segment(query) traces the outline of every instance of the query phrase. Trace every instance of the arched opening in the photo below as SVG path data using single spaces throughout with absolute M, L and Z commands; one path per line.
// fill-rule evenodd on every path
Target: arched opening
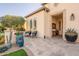
M 56 14 L 52 16 L 52 36 L 62 36 L 63 34 L 63 13 L 58 13 L 60 14 Z

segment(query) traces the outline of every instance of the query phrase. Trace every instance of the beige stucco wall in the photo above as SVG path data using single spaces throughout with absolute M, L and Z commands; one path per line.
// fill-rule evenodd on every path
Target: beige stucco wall
M 63 33 L 63 37 L 64 41 L 65 39 L 64 35 L 66 30 L 69 28 L 74 28 L 77 32 L 78 34 L 79 35 L 79 4 L 77 3 L 58 3 L 57 7 L 56 5 L 55 7 L 54 3 L 50 4 L 43 5 L 46 7 L 50 10 L 49 12 L 45 12 L 44 10 L 32 15 L 33 16 L 31 16 L 25 19 L 29 21 L 28 22 L 31 20 L 33 20 L 35 18 L 37 21 L 37 26 L 38 36 L 40 37 L 44 37 L 45 34 L 46 37 L 50 37 L 51 39 L 52 35 L 52 20 L 55 20 L 52 18 L 52 15 L 58 14 L 62 12 L 63 12 L 63 31 L 62 29 Z M 73 13 L 75 16 L 75 20 L 73 21 L 70 20 L 70 15 Z M 30 31 L 30 29 L 29 25 L 27 30 L 27 27 L 25 27 L 27 32 L 29 29 Z M 77 43 L 79 40 L 79 36 L 78 36 Z M 54 22 L 55 21 L 53 21 L 53 22 Z
M 44 35 L 44 11 L 41 11 L 37 13 L 32 15 L 32 16 L 26 18 L 26 21 L 27 19 L 29 23 L 27 24 L 29 25 L 27 29 L 25 26 L 26 30 L 26 31 L 30 30 L 30 20 L 36 20 L 37 22 L 37 31 L 38 31 L 37 35 L 38 37 L 42 37 L 43 39 Z M 32 29 L 31 32 L 33 29 L 32 27 Z
M 75 30 L 78 34 L 78 37 L 77 42 L 79 42 L 79 9 L 70 9 L 68 11 L 67 9 L 67 14 L 66 18 L 67 16 L 66 21 L 66 30 L 69 28 L 71 28 Z M 74 20 L 70 20 L 70 17 L 72 13 L 75 15 L 75 19 Z
M 63 39 L 65 40 L 64 34 L 66 30 L 66 29 L 70 28 L 74 28 L 78 33 L 79 36 L 79 4 L 77 3 L 69 3 L 63 4 L 65 3 L 61 4 L 63 3 L 59 3 L 58 6 L 54 6 L 54 4 L 46 4 L 45 7 L 46 7 L 51 11 L 47 14 L 52 15 L 57 14 L 63 12 Z M 75 20 L 73 21 L 70 20 L 70 16 L 73 12 L 75 16 Z M 49 23 L 51 23 L 50 19 L 49 20 L 50 17 L 51 16 L 47 17 L 47 18 L 50 22 L 48 23 L 48 26 L 51 26 L 51 24 L 50 25 Z M 79 37 L 78 36 L 77 43 L 79 41 Z M 47 34 L 45 35 L 49 35 L 51 34 Z M 51 28 L 47 28 L 50 29 L 51 31 Z M 45 31 L 48 32 L 50 31 Z
M 51 33 L 52 29 L 52 19 L 51 21 L 52 17 L 50 16 L 51 15 L 45 12 L 44 13 L 45 20 L 44 18 L 45 21 L 45 25 L 44 23 L 45 27 L 45 36 L 51 38 L 52 36 L 52 31 Z

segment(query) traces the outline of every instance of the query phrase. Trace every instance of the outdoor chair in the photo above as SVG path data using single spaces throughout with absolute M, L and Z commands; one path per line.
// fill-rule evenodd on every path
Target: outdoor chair
M 56 31 L 56 35 L 59 35 L 59 31 L 57 29 Z
M 36 37 L 37 35 L 37 31 L 35 31 L 31 33 L 31 37 Z

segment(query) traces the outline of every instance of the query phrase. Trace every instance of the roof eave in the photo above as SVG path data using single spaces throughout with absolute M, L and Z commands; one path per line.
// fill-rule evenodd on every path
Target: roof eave
M 42 5 L 46 5 L 48 3 L 42 3 Z
M 31 13 L 24 17 L 26 18 L 30 16 L 39 12 L 46 9 L 44 8 L 46 7 L 42 7 L 37 10 Z

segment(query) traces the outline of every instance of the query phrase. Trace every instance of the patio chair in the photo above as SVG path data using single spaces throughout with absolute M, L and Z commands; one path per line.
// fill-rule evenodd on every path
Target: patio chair
M 33 31 L 31 34 L 31 37 L 36 37 L 37 35 L 37 31 Z

